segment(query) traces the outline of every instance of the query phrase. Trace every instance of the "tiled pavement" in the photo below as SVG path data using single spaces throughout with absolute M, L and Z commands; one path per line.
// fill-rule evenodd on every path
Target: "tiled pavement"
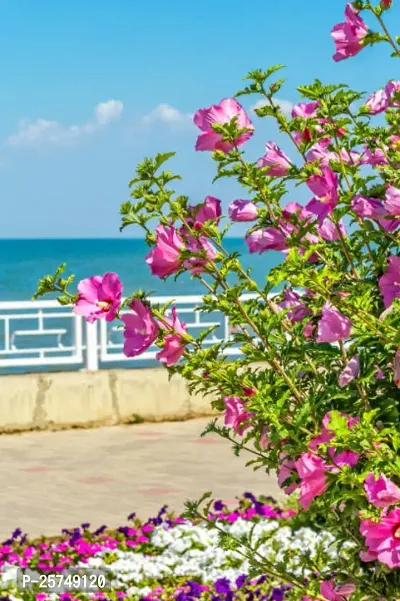
M 230 501 L 246 490 L 280 496 L 275 480 L 261 471 L 253 472 L 251 468 L 245 468 L 245 463 L 250 457 L 247 453 L 238 458 L 234 456 L 229 443 L 214 435 L 200 436 L 209 419 L 198 419 L 184 422 L 120 426 L 86 430 L 73 430 L 57 432 L 38 432 L 0 436 L 0 540 L 4 539 L 17 526 L 33 535 L 42 533 L 56 534 L 64 527 L 72 527 L 88 520 L 94 527 L 104 524 L 115 526 L 124 524 L 127 515 L 134 510 L 142 518 L 152 515 L 165 503 L 177 510 L 182 509 L 185 500 L 198 498 L 207 490 L 211 490 L 215 497 Z

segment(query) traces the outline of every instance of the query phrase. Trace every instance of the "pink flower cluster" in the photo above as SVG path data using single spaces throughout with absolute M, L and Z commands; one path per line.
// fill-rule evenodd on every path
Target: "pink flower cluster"
M 177 316 L 177 312 L 175 307 L 172 308 L 172 318 L 165 317 L 157 323 L 149 306 L 138 299 L 134 299 L 130 306 L 131 312 L 124 314 L 121 318 L 125 325 L 124 334 L 125 339 L 124 350 L 124 354 L 128 357 L 135 357 L 143 354 L 155 341 L 158 336 L 160 329 L 165 332 L 163 339 L 163 349 L 157 353 L 156 358 L 167 366 L 170 366 L 176 363 L 184 353 L 188 335 L 185 324 L 181 322 Z
M 359 455 L 351 450 L 339 451 L 333 446 L 328 447 L 328 457 L 320 457 L 319 452 L 319 447 L 330 443 L 334 437 L 334 433 L 330 426 L 332 415 L 329 411 L 322 420 L 323 427 L 321 432 L 309 442 L 308 451 L 302 453 L 296 461 L 289 460 L 285 453 L 281 453 L 281 462 L 278 472 L 278 482 L 288 495 L 300 486 L 300 502 L 303 509 L 307 509 L 315 498 L 323 494 L 328 486 L 328 474 L 337 472 L 345 466 L 355 467 L 359 459 Z M 359 422 L 359 418 L 353 418 L 344 414 L 340 415 L 347 419 L 347 427 L 350 429 Z M 286 483 L 289 478 L 293 479 L 296 475 L 296 480 L 288 485 Z
M 175 273 L 182 267 L 189 270 L 194 274 L 203 272 L 206 268 L 208 262 L 216 259 L 217 251 L 208 239 L 202 235 L 196 237 L 192 236 L 184 226 L 178 230 L 173 226 L 158 225 L 156 229 L 156 244 L 147 256 L 146 261 L 150 268 L 152 274 L 162 279 Z M 196 229 L 200 229 L 205 222 L 212 221 L 217 222 L 221 214 L 220 201 L 212 197 L 208 196 L 203 204 L 192 208 L 192 223 Z M 186 251 L 192 254 L 188 259 L 182 259 L 182 251 Z
M 187 327 L 178 319 L 176 307 L 171 310 L 172 317 L 165 317 L 157 321 L 154 317 L 149 305 L 134 297 L 130 304 L 130 311 L 121 315 L 121 320 L 124 324 L 124 354 L 128 357 L 136 357 L 142 355 L 157 339 L 161 330 L 163 334 L 163 346 L 156 356 L 160 361 L 168 366 L 175 364 L 184 353 L 188 339 Z M 78 288 L 80 295 L 74 309 L 75 313 L 85 316 L 89 323 L 101 318 L 108 320 L 114 319 L 121 305 L 122 285 L 117 275 L 107 273 L 102 276 L 94 276 L 79 283 Z

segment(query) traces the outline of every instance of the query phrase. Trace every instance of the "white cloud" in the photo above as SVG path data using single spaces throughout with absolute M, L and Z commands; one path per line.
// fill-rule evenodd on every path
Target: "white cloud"
M 111 99 L 106 102 L 100 103 L 95 107 L 95 112 L 97 120 L 100 125 L 104 125 L 117 119 L 122 115 L 123 109 L 123 104 L 120 100 Z
M 37 147 L 45 145 L 70 143 L 78 139 L 84 135 L 92 134 L 104 126 L 120 117 L 123 111 L 123 103 L 118 100 L 112 99 L 105 102 L 97 104 L 94 111 L 94 117 L 80 125 L 71 125 L 65 126 L 57 122 L 39 118 L 35 121 L 31 122 L 24 120 L 19 122 L 17 131 L 9 136 L 5 141 L 5 146 L 18 147 Z
M 159 122 L 166 123 L 171 125 L 182 124 L 186 123 L 192 120 L 194 114 L 188 113 L 184 113 L 173 107 L 165 103 L 161 103 L 154 109 L 149 113 L 142 117 L 142 123 L 148 124 L 159 123 Z
M 284 115 L 289 116 L 290 116 L 292 110 L 294 106 L 294 105 L 291 101 L 283 99 L 275 98 L 274 97 L 274 102 L 279 106 Z M 252 109 L 253 113 L 255 109 L 266 105 L 268 101 L 261 99 L 263 100 L 259 100 L 256 104 L 251 107 L 251 111 Z

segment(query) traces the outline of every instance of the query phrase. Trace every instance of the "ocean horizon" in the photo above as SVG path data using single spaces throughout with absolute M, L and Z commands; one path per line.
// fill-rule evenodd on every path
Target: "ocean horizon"
M 124 285 L 124 295 L 129 295 L 139 289 L 166 296 L 203 294 L 205 290 L 202 284 L 195 278 L 191 279 L 189 274 L 184 274 L 175 281 L 171 278 L 164 281 L 152 275 L 145 261 L 149 248 L 143 238 L 5 238 L 0 240 L 0 301 L 30 300 L 36 290 L 39 279 L 45 275 L 54 273 L 60 263 L 67 263 L 66 274 L 75 273 L 76 279 L 71 291 L 80 279 L 111 271 L 118 273 Z M 253 267 L 253 276 L 258 283 L 263 284 L 270 268 L 282 261 L 282 253 L 271 251 L 262 255 L 250 254 L 243 238 L 225 238 L 226 251 L 240 253 L 244 267 Z

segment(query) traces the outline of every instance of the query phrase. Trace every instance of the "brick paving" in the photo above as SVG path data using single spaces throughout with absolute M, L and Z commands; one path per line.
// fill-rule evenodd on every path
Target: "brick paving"
M 209 489 L 215 497 L 231 502 L 245 490 L 279 496 L 276 480 L 261 471 L 253 472 L 251 468 L 244 468 L 249 455 L 245 454 L 238 458 L 234 456 L 228 442 L 214 435 L 200 436 L 209 419 L 197 419 L 183 422 L 121 426 L 84 430 L 72 430 L 57 432 L 36 432 L 0 436 L 0 537 L 2 541 L 17 526 L 32 535 L 59 533 L 62 528 L 75 526 L 88 521 L 94 526 L 118 526 L 124 524 L 128 514 L 135 511 L 139 517 L 145 518 L 155 514 L 164 503 L 180 511 L 185 500 L 198 498 Z

